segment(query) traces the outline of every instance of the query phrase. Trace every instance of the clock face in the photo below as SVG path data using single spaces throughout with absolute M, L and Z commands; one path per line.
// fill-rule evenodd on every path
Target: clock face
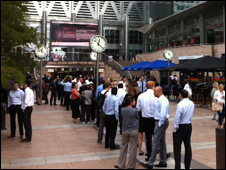
M 174 55 L 173 51 L 172 51 L 168 49 L 166 49 L 163 54 L 166 59 L 168 60 L 172 60 L 174 56 Z
M 90 54 L 90 58 L 94 61 L 98 60 L 97 59 L 97 53 L 95 52 L 91 52 Z
M 43 58 L 47 56 L 48 52 L 48 48 L 44 46 L 40 46 L 42 47 L 39 47 L 35 49 L 35 53 L 39 58 Z
M 90 47 L 94 52 L 101 53 L 106 50 L 107 45 L 107 41 L 105 37 L 100 35 L 97 35 L 93 37 L 90 39 Z

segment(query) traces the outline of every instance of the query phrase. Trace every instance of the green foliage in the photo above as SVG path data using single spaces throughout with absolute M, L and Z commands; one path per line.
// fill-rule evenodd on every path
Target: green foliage
M 1 86 L 5 88 L 9 86 L 8 80 L 16 81 L 21 84 L 24 83 L 26 73 L 29 71 L 32 71 L 36 64 L 35 62 L 30 60 L 30 54 L 22 52 L 17 46 L 21 45 L 25 45 L 32 42 L 37 44 L 37 39 L 38 35 L 36 29 L 28 27 L 27 22 L 28 17 L 26 13 L 28 10 L 26 4 L 30 1 L 1 1 Z

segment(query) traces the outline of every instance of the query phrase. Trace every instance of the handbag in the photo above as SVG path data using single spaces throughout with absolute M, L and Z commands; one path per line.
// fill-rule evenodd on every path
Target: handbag
M 218 111 L 222 111 L 222 104 L 218 103 L 212 102 L 212 111 L 217 112 Z

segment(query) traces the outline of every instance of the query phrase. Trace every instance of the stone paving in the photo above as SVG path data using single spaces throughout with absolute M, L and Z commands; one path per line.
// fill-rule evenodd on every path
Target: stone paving
M 47 105 L 39 106 L 35 105 L 32 115 L 32 119 L 33 137 L 31 142 L 27 143 L 22 143 L 19 138 L 18 125 L 17 128 L 16 137 L 14 138 L 7 139 L 7 136 L 10 135 L 10 131 L 9 114 L 6 115 L 6 130 L 1 130 L 1 169 L 115 169 L 114 167 L 117 163 L 120 150 L 110 150 L 104 148 L 104 139 L 102 144 L 97 144 L 97 128 L 93 124 L 94 122 L 87 124 L 73 123 L 71 116 L 71 111 L 66 111 L 66 108 L 58 105 L 54 106 Z M 196 107 L 193 122 L 192 143 L 193 157 L 191 168 L 196 169 L 216 169 L 216 153 L 215 130 L 218 127 L 216 121 L 211 120 L 213 114 L 209 109 Z M 172 134 L 173 130 L 173 122 L 177 103 L 173 102 L 170 102 L 170 108 L 171 114 L 169 118 L 170 124 L 166 134 L 167 146 L 168 152 L 172 153 L 172 157 L 167 160 L 168 166 L 166 169 L 173 169 L 174 167 Z M 140 163 L 141 162 L 145 163 L 145 156 L 139 156 L 138 154 L 136 169 L 145 169 Z M 121 144 L 121 137 L 118 129 L 116 139 L 117 144 Z M 182 148 L 182 162 L 183 160 L 184 150 Z M 144 144 L 143 142 L 143 151 L 145 151 Z M 158 155 L 157 157 L 156 163 L 158 163 Z M 183 162 L 181 167 L 184 167 Z

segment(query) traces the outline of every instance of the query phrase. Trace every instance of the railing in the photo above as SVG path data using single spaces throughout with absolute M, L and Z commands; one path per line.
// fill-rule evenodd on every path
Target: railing
M 104 62 L 107 64 L 118 73 L 123 77 L 124 76 L 125 76 L 129 79 L 132 79 L 132 76 L 130 72 L 128 71 L 121 71 L 121 68 L 123 68 L 118 62 L 112 59 L 107 56 L 105 57 L 104 58 Z

